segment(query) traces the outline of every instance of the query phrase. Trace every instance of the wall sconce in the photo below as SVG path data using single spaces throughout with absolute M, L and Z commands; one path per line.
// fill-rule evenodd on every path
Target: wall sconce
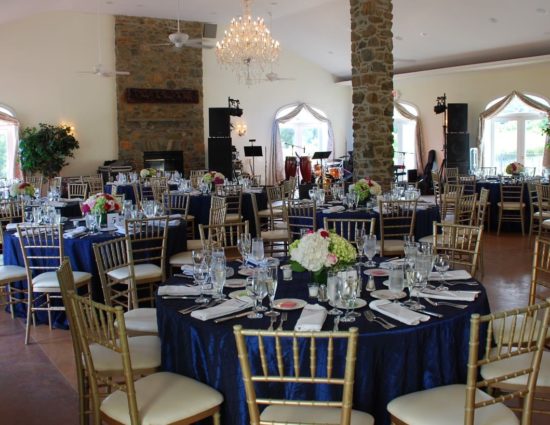
M 235 130 L 240 137 L 244 136 L 246 134 L 247 130 L 247 124 L 241 121 L 239 122 L 237 122 L 235 126 Z
M 60 126 L 65 127 L 69 127 L 69 129 L 68 134 L 74 136 L 75 134 L 75 128 L 74 126 L 70 124 L 65 122 L 61 122 L 60 125 Z

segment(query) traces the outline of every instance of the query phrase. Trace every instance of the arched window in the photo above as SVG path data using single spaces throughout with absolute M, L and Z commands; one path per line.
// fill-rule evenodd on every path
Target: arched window
M 313 116 L 309 109 L 303 108 L 296 116 L 285 122 L 281 122 L 279 126 L 281 141 L 283 149 L 283 157 L 290 156 L 295 156 L 295 151 L 301 156 L 312 156 L 316 151 L 328 151 L 328 125 L 326 121 L 321 121 Z M 294 106 L 289 106 L 278 111 L 276 117 L 278 119 L 287 115 L 296 108 Z M 316 113 L 325 118 L 325 113 L 316 108 L 311 107 Z
M 544 98 L 533 95 L 527 95 L 522 99 L 517 95 L 513 95 L 507 104 L 496 113 L 492 115 L 485 120 L 483 132 L 483 165 L 497 167 L 498 173 L 504 173 L 505 168 L 510 162 L 517 161 L 528 167 L 536 167 L 539 174 L 542 170 L 543 156 L 546 141 L 541 129 L 548 115 L 546 111 L 533 105 L 539 105 L 548 110 L 550 103 Z M 486 112 L 506 99 L 502 97 L 491 101 L 486 108 Z M 531 101 L 535 103 L 528 104 Z
M 19 127 L 19 121 L 15 118 L 15 114 L 12 109 L 5 105 L 0 104 L 0 178 L 8 179 L 12 179 L 17 176 L 16 157 L 18 147 Z
M 406 102 L 394 102 L 393 135 L 394 141 L 393 145 L 394 153 L 394 165 L 404 165 L 406 169 L 417 169 L 417 161 L 416 157 L 417 151 L 417 134 L 416 130 L 418 117 L 418 111 L 416 107 Z

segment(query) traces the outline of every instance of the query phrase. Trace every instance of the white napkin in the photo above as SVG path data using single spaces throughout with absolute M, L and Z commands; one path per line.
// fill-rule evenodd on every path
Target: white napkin
M 370 308 L 385 315 L 408 325 L 417 325 L 421 322 L 427 321 L 431 318 L 426 315 L 410 310 L 400 305 L 389 300 L 374 300 L 369 305 Z
M 474 301 L 480 291 L 468 291 L 435 290 L 425 288 L 418 295 L 419 296 L 425 298 L 429 298 L 445 300 L 468 301 Z M 417 296 L 417 290 L 413 290 L 411 293 L 412 296 Z
M 46 204 L 47 205 L 59 208 L 65 207 L 67 204 L 66 202 L 54 201 L 47 201 Z
M 243 190 L 244 193 L 262 193 L 263 189 L 264 188 L 248 188 Z
M 345 207 L 341 205 L 337 205 L 323 210 L 321 211 L 325 214 L 335 213 L 338 212 L 345 211 Z
M 398 259 L 391 260 L 383 262 L 379 264 L 379 268 L 384 269 L 390 269 L 395 265 L 399 266 L 403 266 L 406 262 L 406 259 L 402 258 L 398 258 Z
M 191 316 L 197 319 L 204 321 L 217 318 L 223 316 L 241 311 L 251 307 L 253 302 L 242 299 L 231 299 L 216 306 L 208 308 L 197 310 L 192 312 Z
M 22 223 L 8 223 L 6 226 L 6 230 L 16 230 L 18 225 L 24 225 L 28 226 L 33 224 L 29 222 L 24 222 Z
M 198 296 L 201 292 L 200 287 L 196 286 L 174 285 L 163 285 L 158 287 L 158 295 L 161 296 L 165 295 L 174 296 Z
M 181 268 L 182 274 L 193 276 L 194 274 L 194 269 L 193 265 L 182 265 Z
M 192 190 L 190 193 L 191 196 L 196 196 L 201 195 L 201 192 L 197 190 Z
M 64 232 L 63 237 L 66 239 L 71 239 L 79 236 L 85 233 L 87 230 L 85 226 L 79 226 L 75 228 Z
M 301 314 L 295 326 L 295 331 L 321 331 L 322 328 L 327 316 L 327 310 L 322 306 L 318 304 L 307 304 L 303 309 Z
M 451 270 L 445 272 L 443 276 L 443 280 L 467 280 L 472 278 L 471 274 L 465 270 Z M 441 276 L 439 272 L 431 272 L 429 276 L 429 281 L 436 281 L 441 280 Z

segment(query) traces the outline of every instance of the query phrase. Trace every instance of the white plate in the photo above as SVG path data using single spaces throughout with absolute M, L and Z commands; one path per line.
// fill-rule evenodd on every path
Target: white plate
M 248 295 L 247 290 L 239 290 L 229 293 L 229 297 L 233 299 L 242 299 L 243 297 L 247 297 L 248 299 Z
M 382 269 L 389 269 L 394 265 L 402 266 L 405 264 L 406 260 L 404 259 L 397 259 L 399 260 L 394 260 L 380 263 L 379 266 Z
M 374 298 L 379 299 L 392 300 L 405 298 L 407 296 L 405 292 L 401 291 L 402 292 L 395 292 L 388 290 L 377 290 L 370 293 L 370 295 Z
M 234 268 L 228 267 L 226 267 L 226 278 L 228 278 L 232 277 L 235 273 L 233 269 Z
M 384 277 L 389 276 L 389 271 L 385 269 L 377 268 L 373 269 L 368 269 L 364 271 L 365 276 L 366 275 L 370 275 L 374 277 Z
M 230 279 L 225 281 L 224 287 L 229 288 L 242 288 L 246 286 L 246 280 L 237 278 L 238 279 Z
M 307 303 L 305 300 L 290 298 L 285 298 L 283 299 L 278 299 L 273 302 L 273 306 L 275 309 L 282 310 L 294 310 L 303 308 Z
M 118 229 L 114 226 L 109 226 L 111 227 L 101 227 L 100 230 L 102 232 L 108 232 L 115 231 Z
M 361 308 L 367 305 L 367 301 L 363 299 L 359 298 L 358 297 L 355 301 L 355 304 L 354 308 L 356 309 Z M 345 309 L 348 307 L 342 303 L 341 300 L 339 300 L 336 305 L 336 307 Z
M 239 269 L 238 274 L 242 276 L 248 276 L 246 277 L 253 276 L 254 272 L 254 269 L 248 268 L 241 268 L 243 269 Z

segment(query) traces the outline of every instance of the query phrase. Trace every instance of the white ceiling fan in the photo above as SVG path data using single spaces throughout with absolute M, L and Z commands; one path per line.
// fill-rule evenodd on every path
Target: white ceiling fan
M 119 75 L 124 76 L 130 75 L 130 72 L 126 71 L 108 70 L 101 62 L 102 55 L 101 42 L 100 20 L 99 9 L 99 0 L 97 3 L 96 24 L 97 28 L 97 60 L 96 65 L 93 66 L 91 70 L 81 71 L 77 71 L 77 73 L 90 74 L 102 77 L 111 77 Z
M 277 74 L 273 69 L 273 62 L 271 62 L 270 66 L 270 70 L 269 72 L 265 74 L 265 78 L 262 79 L 262 81 L 267 81 L 272 82 L 288 80 L 295 80 L 295 78 L 286 77 L 282 77 Z M 270 19 L 270 28 L 271 30 L 273 26 L 272 23 L 272 13 L 268 12 Z

